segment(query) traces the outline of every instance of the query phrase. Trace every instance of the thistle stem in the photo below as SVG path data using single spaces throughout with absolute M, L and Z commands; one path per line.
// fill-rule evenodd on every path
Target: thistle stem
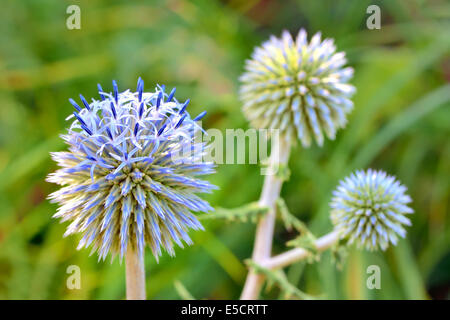
M 135 251 L 128 247 L 126 254 L 126 288 L 127 300 L 146 300 L 145 278 L 145 274 L 144 259 L 143 255 L 139 256 L 139 254 Z
M 276 201 L 279 197 L 283 180 L 272 171 L 270 175 L 266 175 L 261 196 L 258 205 L 270 208 L 269 212 L 260 219 L 257 226 L 253 251 L 252 260 L 258 264 L 263 262 L 270 258 L 271 254 L 274 228 L 276 215 L 275 205 Z M 276 168 L 280 169 L 280 166 L 287 164 L 290 151 L 290 143 L 281 137 L 280 139 L 274 139 L 272 143 L 272 150 L 270 158 L 270 165 L 273 171 Z M 241 300 L 253 300 L 258 299 L 260 291 L 264 281 L 264 276 L 255 272 L 251 269 L 246 280 L 244 288 L 241 296 Z
M 295 248 L 288 251 L 278 255 L 270 258 L 260 264 L 263 267 L 269 269 L 277 269 L 285 267 L 299 261 L 303 260 L 312 254 L 308 250 L 301 248 Z M 336 230 L 329 233 L 316 240 L 315 246 L 318 252 L 322 252 L 326 250 L 335 244 L 339 240 L 339 236 Z

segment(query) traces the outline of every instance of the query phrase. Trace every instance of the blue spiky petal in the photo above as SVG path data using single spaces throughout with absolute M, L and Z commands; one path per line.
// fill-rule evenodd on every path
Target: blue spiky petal
M 339 185 L 333 194 L 333 198 L 330 205 L 331 209 L 331 219 L 341 238 L 347 240 L 349 244 L 356 243 L 358 247 L 363 247 L 371 251 L 380 248 L 385 251 L 390 244 L 396 245 L 399 236 L 403 238 L 407 235 L 404 226 L 411 226 L 411 221 L 405 216 L 414 212 L 408 205 L 412 200 L 406 193 L 406 188 L 392 176 L 388 175 L 384 172 L 370 169 L 365 172 L 358 171 L 341 181 Z
M 214 172 L 214 163 L 203 162 L 203 157 L 208 148 L 204 142 L 195 140 L 195 135 L 202 129 L 190 116 L 186 109 L 187 103 L 179 103 L 174 96 L 175 90 L 166 95 L 163 86 L 158 86 L 154 92 L 144 92 L 144 82 L 139 78 L 136 93 L 129 90 L 120 92 L 117 83 L 113 81 L 113 92 L 107 93 L 98 85 L 100 100 L 93 99 L 90 103 L 82 96 L 80 105 L 70 98 L 70 101 L 77 111 L 68 118 L 73 121 L 66 135 L 61 136 L 69 146 L 69 151 L 52 153 L 53 158 L 61 168 L 46 179 L 63 187 L 48 197 L 60 206 L 54 217 L 71 222 L 64 236 L 79 232 L 83 234 L 78 248 L 91 246 L 102 260 L 111 252 L 112 257 L 119 255 L 122 260 L 129 246 L 141 254 L 147 244 L 156 258 L 161 255 L 163 249 L 174 256 L 174 243 L 180 246 L 193 243 L 187 233 L 189 229 L 204 229 L 193 213 L 213 210 L 210 205 L 195 194 L 209 192 L 217 187 L 198 177 Z M 181 159 L 175 155 L 183 154 Z
M 345 54 L 341 52 L 336 53 L 336 48 L 332 39 L 321 40 L 321 34 L 317 32 L 308 43 L 306 31 L 302 29 L 294 40 L 288 31 L 284 31 L 281 38 L 272 37 L 260 47 L 255 48 L 251 59 L 246 62 L 245 71 L 240 78 L 241 82 L 240 96 L 243 103 L 243 112 L 255 128 L 279 129 L 281 134 L 290 139 L 299 139 L 305 147 L 309 146 L 313 138 L 320 147 L 324 141 L 324 133 L 329 139 L 334 139 L 338 129 L 344 127 L 347 121 L 346 117 L 353 107 L 353 103 L 350 99 L 356 89 L 347 82 L 353 77 L 353 69 L 349 67 L 343 68 L 346 63 Z

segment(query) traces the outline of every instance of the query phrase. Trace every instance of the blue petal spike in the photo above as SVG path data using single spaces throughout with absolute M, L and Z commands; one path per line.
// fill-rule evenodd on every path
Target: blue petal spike
M 139 77 L 137 86 L 138 96 L 138 101 L 142 101 L 143 92 L 144 86 L 144 81 L 140 78 Z
M 104 95 L 99 92 L 104 92 L 100 84 L 98 82 L 97 86 L 101 100 L 104 101 L 105 99 Z
M 144 102 L 141 102 L 139 108 L 138 115 L 139 113 L 139 118 L 143 118 L 142 117 L 144 110 Z
M 176 90 L 175 86 L 170 93 L 167 99 L 167 102 L 171 102 L 174 96 Z
M 167 125 L 165 123 L 159 130 L 157 134 L 157 136 L 160 136 L 164 131 Z
M 81 125 L 82 129 L 88 133 L 89 135 L 93 135 L 92 131 L 86 126 L 82 124 Z
M 186 109 L 190 101 L 190 99 L 187 99 L 180 110 L 179 113 L 180 114 L 184 113 L 184 112 Z
M 162 92 L 161 90 L 158 94 L 158 95 L 156 103 L 156 110 L 158 110 L 160 106 L 163 95 L 162 97 Z
M 82 110 L 80 106 L 71 98 L 70 97 L 69 101 L 74 107 L 79 113 L 81 110 Z
M 113 115 L 114 119 L 118 118 L 117 117 L 117 115 L 114 105 L 114 104 L 111 100 L 110 105 L 110 109 Z
M 91 109 L 88 102 L 86 100 L 82 94 L 79 95 L 79 96 L 86 109 L 90 111 Z
M 117 105 L 118 102 L 118 86 L 116 81 L 114 80 L 112 82 L 113 86 L 114 98 Z
M 180 126 L 183 122 L 187 115 L 185 113 L 177 123 L 175 127 L 176 128 L 180 127 Z
M 87 126 L 83 119 L 80 117 L 78 113 L 74 112 L 73 113 L 77 119 L 80 123 L 81 124 L 85 126 Z
M 201 112 L 195 119 L 194 117 L 194 121 L 198 121 L 202 119 L 207 113 L 208 112 L 205 111 Z

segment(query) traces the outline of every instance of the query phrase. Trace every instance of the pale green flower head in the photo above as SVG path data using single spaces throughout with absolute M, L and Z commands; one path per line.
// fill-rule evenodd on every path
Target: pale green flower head
M 331 139 L 335 138 L 337 129 L 345 127 L 347 120 L 347 115 L 353 108 L 353 103 L 350 99 L 356 89 L 347 82 L 353 77 L 353 68 L 343 67 L 346 63 L 345 53 L 337 51 L 332 39 L 324 39 L 322 42 L 320 33 L 315 34 L 308 43 L 306 31 L 302 28 L 295 39 L 285 30 L 280 38 L 272 37 L 254 50 L 251 60 L 247 60 L 244 74 L 240 77 L 241 83 L 240 96 L 243 103 L 244 114 L 255 128 L 279 129 L 282 136 L 295 141 L 298 137 L 304 147 L 310 146 L 313 138 L 319 146 L 323 145 L 325 135 Z
M 385 251 L 390 244 L 396 245 L 399 237 L 405 238 L 406 234 L 405 226 L 411 226 L 411 221 L 405 216 L 414 212 L 408 205 L 412 200 L 406 193 L 406 188 L 392 176 L 388 176 L 385 172 L 368 169 L 367 172 L 358 171 L 341 181 L 338 187 L 333 193 L 333 198 L 331 204 L 331 219 L 341 238 L 349 244 L 355 243 L 360 248 L 364 248 L 371 251 L 380 248 Z

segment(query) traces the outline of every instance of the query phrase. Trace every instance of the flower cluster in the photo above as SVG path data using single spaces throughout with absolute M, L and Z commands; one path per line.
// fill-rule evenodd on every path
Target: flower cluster
M 207 212 L 213 208 L 195 193 L 210 192 L 217 187 L 198 177 L 214 172 L 214 163 L 202 162 L 207 146 L 193 138 L 202 129 L 196 122 L 204 116 L 205 112 L 192 119 L 186 110 L 189 100 L 181 104 L 174 96 L 175 88 L 167 95 L 164 86 L 158 86 L 154 92 L 144 92 L 144 82 L 139 78 L 136 92 L 127 91 L 119 92 L 117 85 L 113 80 L 113 92 L 107 93 L 99 86 L 100 99 L 89 102 L 80 94 L 81 103 L 69 100 L 76 110 L 69 119 L 73 120 L 67 134 L 62 137 L 69 146 L 69 151 L 52 153 L 53 158 L 61 168 L 48 176 L 48 181 L 63 185 L 61 189 L 50 195 L 50 199 L 61 205 L 54 217 L 73 222 L 68 226 L 65 236 L 79 232 L 84 233 L 78 248 L 92 246 L 93 252 L 97 251 L 100 259 L 105 259 L 108 253 L 122 258 L 130 246 L 142 255 L 145 245 L 149 246 L 157 259 L 163 249 L 174 255 L 174 242 L 182 247 L 184 243 L 191 244 L 187 229 L 203 229 L 193 212 Z M 180 159 L 174 156 L 187 149 L 192 151 Z
M 370 169 L 366 172 L 358 171 L 340 182 L 331 203 L 331 218 L 336 230 L 340 233 L 341 239 L 347 239 L 349 244 L 356 243 L 358 247 L 364 247 L 369 250 L 386 249 L 390 243 L 396 244 L 399 236 L 404 238 L 406 234 L 403 225 L 411 225 L 410 220 L 405 215 L 414 211 L 406 205 L 412 201 L 409 196 L 405 194 L 406 188 L 393 177 L 381 171 L 375 171 Z
M 310 145 L 313 136 L 318 145 L 322 145 L 324 140 L 323 132 L 331 139 L 335 139 L 336 131 L 346 125 L 346 115 L 353 109 L 353 104 L 350 98 L 356 89 L 347 82 L 353 77 L 353 69 L 349 67 L 343 68 L 346 63 L 345 54 L 341 52 L 337 53 L 332 39 L 321 40 L 321 34 L 317 32 L 308 43 L 306 31 L 301 29 L 295 40 L 286 30 L 280 38 L 273 37 L 254 50 L 251 60 L 247 60 L 244 74 L 240 78 L 242 84 L 240 92 L 244 113 L 254 127 L 280 129 L 282 135 L 288 138 L 298 138 L 305 147 Z

